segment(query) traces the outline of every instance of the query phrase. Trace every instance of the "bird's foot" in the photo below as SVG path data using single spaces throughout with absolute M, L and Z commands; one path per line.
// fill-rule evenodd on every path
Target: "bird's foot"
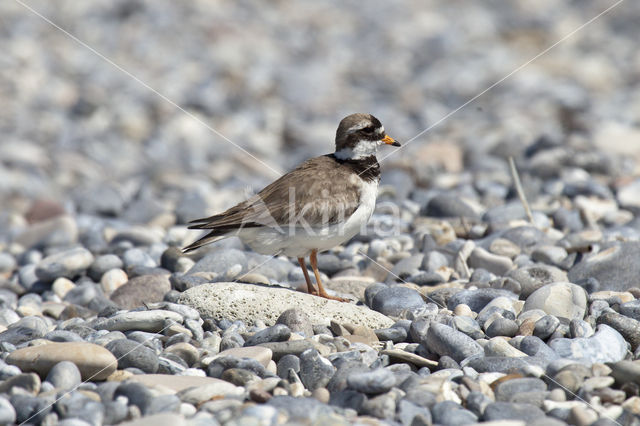
M 341 302 L 349 302 L 352 300 L 344 298 L 343 298 L 336 296 L 329 295 L 328 293 L 324 292 L 319 292 L 319 294 L 315 294 L 318 296 L 324 298 Z

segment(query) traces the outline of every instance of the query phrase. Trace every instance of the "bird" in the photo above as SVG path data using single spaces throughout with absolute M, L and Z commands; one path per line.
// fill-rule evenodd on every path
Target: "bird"
M 306 160 L 293 170 L 285 174 L 248 199 L 221 213 L 189 222 L 189 229 L 206 230 L 207 234 L 183 248 L 184 254 L 227 237 L 237 236 L 255 252 L 268 255 L 283 255 L 297 259 L 306 281 L 308 293 L 325 298 L 345 302 L 349 300 L 327 294 L 323 286 L 317 264 L 317 253 L 328 250 L 354 237 L 369 220 L 375 208 L 380 175 L 380 166 L 376 157 L 378 146 L 389 145 L 399 147 L 400 143 L 386 134 L 385 129 L 379 120 L 371 114 L 357 113 L 347 116 L 340 121 L 335 136 L 335 152 Z M 305 262 L 307 255 L 316 280 L 317 290 L 312 284 Z

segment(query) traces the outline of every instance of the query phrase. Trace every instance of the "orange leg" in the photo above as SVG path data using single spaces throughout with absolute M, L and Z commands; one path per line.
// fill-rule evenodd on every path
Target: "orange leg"
M 314 286 L 312 284 L 303 257 L 301 259 L 299 256 L 298 260 L 299 264 L 300 265 L 304 275 L 307 285 L 309 295 L 310 294 L 312 294 L 317 295 L 318 293 Z
M 322 284 L 319 271 L 317 267 L 317 250 L 312 250 L 310 257 L 310 261 L 313 271 L 315 275 L 318 288 L 318 296 L 329 299 L 343 302 L 347 302 L 350 300 L 342 298 L 329 295 L 325 290 Z

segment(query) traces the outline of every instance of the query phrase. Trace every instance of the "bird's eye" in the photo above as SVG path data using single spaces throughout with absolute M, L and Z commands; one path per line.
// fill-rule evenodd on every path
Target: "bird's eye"
M 366 133 L 373 133 L 375 129 L 375 127 L 373 126 L 369 126 L 362 129 L 362 131 Z

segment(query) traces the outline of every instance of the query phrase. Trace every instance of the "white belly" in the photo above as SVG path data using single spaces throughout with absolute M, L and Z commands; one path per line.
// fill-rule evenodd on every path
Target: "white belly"
M 265 227 L 257 228 L 246 228 L 240 231 L 239 236 L 242 241 L 258 253 L 272 255 L 278 253 L 291 257 L 304 257 L 309 255 L 312 250 L 325 251 L 338 245 L 350 239 L 357 234 L 369 220 L 375 208 L 378 186 L 377 182 L 363 183 L 360 200 L 360 205 L 352 215 L 343 223 L 317 227 L 305 227 L 301 226 L 276 228 Z

